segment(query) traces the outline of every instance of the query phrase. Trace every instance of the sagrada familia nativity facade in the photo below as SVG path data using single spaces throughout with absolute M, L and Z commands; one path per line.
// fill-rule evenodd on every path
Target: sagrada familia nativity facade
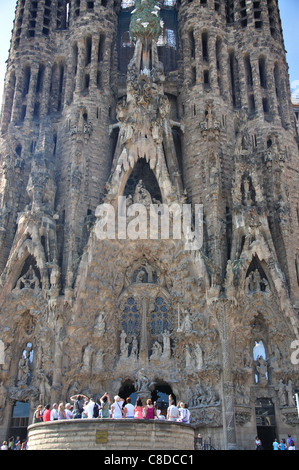
M 295 396 L 299 388 L 299 171 L 298 137 L 294 123 L 287 65 L 277 0 L 38 0 L 18 0 L 7 67 L 0 128 L 0 439 L 24 434 L 37 405 L 68 400 L 75 392 L 97 397 L 103 394 L 151 398 L 163 408 L 169 395 L 188 404 L 195 432 L 210 437 L 214 446 L 220 449 L 247 449 L 258 433 L 266 446 L 275 438 L 290 433 L 299 440 L 299 422 Z M 185 209 L 191 223 L 177 226 L 173 206 L 182 220 Z M 156 230 L 150 231 L 150 213 L 158 215 Z M 168 237 L 162 231 L 166 218 L 169 224 Z

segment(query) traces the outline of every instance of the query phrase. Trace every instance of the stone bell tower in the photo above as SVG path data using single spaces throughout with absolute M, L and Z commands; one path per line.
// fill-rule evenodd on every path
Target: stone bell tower
M 277 0 L 94 0 L 18 0 L 7 69 L 0 127 L 0 287 L 0 434 L 3 440 L 12 435 L 26 435 L 26 425 L 38 403 L 67 402 L 74 392 L 96 397 L 104 394 L 151 398 L 164 410 L 169 395 L 188 404 L 196 433 L 211 437 L 217 449 L 246 449 L 258 433 L 267 447 L 275 437 L 290 433 L 299 440 L 296 405 L 293 396 L 299 389 L 297 357 L 299 298 L 299 226 L 298 141 L 292 113 L 287 66 Z M 201 245 L 195 247 L 187 242 L 194 232 L 197 207 L 201 207 Z M 103 209 L 113 212 L 114 236 L 103 237 Z M 190 209 L 190 230 L 174 225 L 186 208 Z M 151 232 L 147 217 L 154 212 L 161 214 L 160 224 Z M 171 221 L 167 238 L 160 234 L 166 217 Z

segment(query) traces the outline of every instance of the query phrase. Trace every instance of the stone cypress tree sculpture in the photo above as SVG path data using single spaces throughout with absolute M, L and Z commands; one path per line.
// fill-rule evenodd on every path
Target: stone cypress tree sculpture
M 142 55 L 143 67 L 149 69 L 150 67 L 150 49 L 153 40 L 157 42 L 162 30 L 162 22 L 160 18 L 160 8 L 155 0 L 138 0 L 136 3 L 136 7 L 132 13 L 130 28 L 130 32 L 133 39 L 136 43 L 139 39 L 143 45 L 143 53 Z

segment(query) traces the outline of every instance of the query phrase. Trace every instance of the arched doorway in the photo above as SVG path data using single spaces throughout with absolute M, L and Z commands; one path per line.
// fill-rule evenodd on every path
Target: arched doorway
M 29 424 L 30 404 L 31 403 L 25 402 L 16 401 L 13 406 L 11 419 L 9 433 L 9 437 L 13 436 L 15 441 L 18 437 L 22 443 L 27 437 L 27 428 Z
M 131 397 L 131 402 L 135 407 L 137 396 L 137 395 L 133 381 L 128 379 L 129 380 L 124 381 L 119 391 L 118 395 L 125 400 L 129 397 L 130 399 Z
M 156 402 L 158 409 L 160 409 L 162 415 L 166 416 L 169 403 L 169 396 L 171 395 L 176 405 L 176 398 L 170 385 L 161 381 L 155 382 L 155 388 L 151 392 L 151 398 L 153 403 Z M 135 406 L 138 395 L 141 395 L 136 392 L 135 386 L 132 380 L 128 379 L 123 382 L 119 390 L 118 395 L 125 400 L 129 397 L 131 398 L 131 403 Z M 146 402 L 143 402 L 143 406 L 145 406 Z
M 156 402 L 157 404 L 158 409 L 160 409 L 162 415 L 166 416 L 167 412 L 167 409 L 169 405 L 169 396 L 171 395 L 176 405 L 176 397 L 173 392 L 172 389 L 169 384 L 162 382 L 158 382 L 160 383 L 156 383 L 155 388 L 152 392 L 151 395 L 152 402 Z
M 273 450 L 272 444 L 275 438 L 278 438 L 276 431 L 275 412 L 274 405 L 271 399 L 267 398 L 261 398 L 257 400 L 255 406 L 256 421 L 257 427 L 257 434 L 261 440 L 264 450 Z

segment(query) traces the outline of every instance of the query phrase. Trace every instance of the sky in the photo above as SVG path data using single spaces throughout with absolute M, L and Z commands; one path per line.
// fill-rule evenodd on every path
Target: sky
M 285 43 L 285 47 L 287 52 L 287 59 L 289 66 L 289 71 L 291 88 L 294 96 L 299 98 L 299 69 L 298 34 L 297 30 L 299 25 L 299 0 L 279 0 L 279 5 L 280 9 Z M 5 61 L 7 60 L 10 46 L 11 32 L 13 27 L 13 23 L 16 3 L 16 0 L 0 0 L 0 105 L 2 101 L 3 88 L 6 69 Z

